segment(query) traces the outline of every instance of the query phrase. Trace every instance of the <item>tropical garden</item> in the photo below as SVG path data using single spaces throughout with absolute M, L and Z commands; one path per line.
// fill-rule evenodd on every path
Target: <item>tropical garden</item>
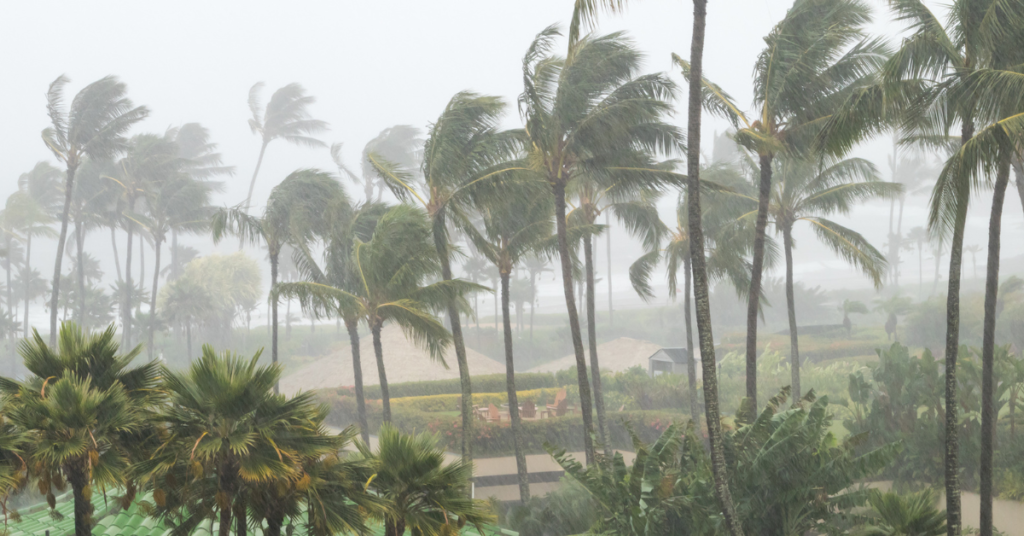
M 245 198 L 221 204 L 225 183 L 235 176 L 209 130 L 195 121 L 155 132 L 137 132 L 151 111 L 131 101 L 126 83 L 110 75 L 71 93 L 63 75 L 48 87 L 42 141 L 51 157 L 22 174 L 0 213 L 3 270 L 0 321 L 6 366 L 0 374 L 0 503 L 8 535 L 45 510 L 52 527 L 85 536 L 129 511 L 169 534 L 446 534 L 865 534 L 920 535 L 999 534 L 996 501 L 1024 501 L 1024 438 L 1016 425 L 1024 386 L 1024 279 L 1000 273 L 1004 205 L 1011 175 L 1024 203 L 1024 0 L 954 0 L 941 14 L 921 0 L 889 0 L 883 8 L 860 0 L 795 0 L 771 30 L 752 66 L 749 108 L 703 72 L 708 0 L 694 0 L 690 52 L 671 55 L 672 72 L 647 72 L 644 54 L 627 31 L 602 32 L 599 23 L 626 10 L 626 0 L 574 0 L 568 25 L 541 26 L 515 66 L 522 88 L 514 99 L 466 90 L 454 94 L 425 129 L 393 125 L 365 144 L 356 167 L 346 162 L 343 144 L 323 141 L 329 125 L 311 112 L 316 99 L 298 82 L 280 87 L 264 102 L 262 81 L 248 92 L 249 128 L 260 144 Z M 599 343 L 623 336 L 663 340 L 686 356 L 679 370 L 610 369 Z M 865 290 L 823 290 L 801 281 L 795 254 L 810 241 L 864 277 Z M 282 389 L 282 379 L 311 358 L 345 347 L 353 383 L 325 389 Z M 399 330 L 433 367 L 454 370 L 449 381 L 389 381 L 390 329 Z M 650 306 L 612 315 L 613 227 L 642 251 L 628 262 L 629 289 Z M 475 464 L 504 456 L 515 466 L 515 501 L 478 496 Z M 330 154 L 335 170 L 302 165 L 283 177 L 260 176 L 262 164 L 285 144 Z M 871 243 L 860 214 L 869 205 L 888 206 L 887 243 Z M 529 466 L 554 460 L 562 480 L 541 494 Z M 879 137 L 892 147 L 885 170 L 857 150 Z M 904 214 L 909 195 L 928 195 L 927 215 L 918 222 Z M 492 357 L 505 372 L 481 375 L 470 366 L 477 352 Z M 989 214 L 984 237 L 967 233 L 971 206 Z M 39 269 L 39 243 L 57 243 L 52 275 Z M 731 125 L 705 154 L 705 119 Z M 557 315 L 537 310 L 546 279 L 557 294 Z M 898 35 L 873 35 L 873 22 L 884 17 L 906 29 Z M 525 372 L 564 355 L 570 360 L 559 371 Z M 978 527 L 965 522 L 965 498 L 978 501 Z M 234 253 L 207 253 L 185 243 L 230 247 Z M 925 254 L 935 264 L 930 293 L 925 283 Z M 598 306 L 599 283 L 607 284 L 608 309 Z M 258 182 L 271 188 L 266 200 L 254 197 Z M 111 251 L 96 252 L 98 230 Z M 42 307 L 49 324 L 29 318 Z

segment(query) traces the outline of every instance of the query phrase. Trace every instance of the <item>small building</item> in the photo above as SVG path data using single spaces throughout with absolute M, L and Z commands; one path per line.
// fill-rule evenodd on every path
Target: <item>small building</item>
M 688 361 L 688 356 L 686 348 L 662 348 L 648 358 L 649 364 L 649 374 L 652 378 L 664 373 L 685 374 Z

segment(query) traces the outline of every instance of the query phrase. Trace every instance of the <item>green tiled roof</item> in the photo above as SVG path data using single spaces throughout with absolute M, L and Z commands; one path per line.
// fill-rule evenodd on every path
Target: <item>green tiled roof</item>
M 102 494 L 93 494 L 94 515 L 99 519 L 92 532 L 94 536 L 168 536 L 171 530 L 160 519 L 145 515 L 139 507 L 138 502 L 134 503 L 126 510 L 122 510 L 111 501 L 105 501 Z M 73 503 L 70 492 L 58 498 L 56 509 L 64 518 L 56 521 L 45 503 L 21 511 L 21 522 L 8 524 L 8 536 L 44 536 L 46 530 L 50 531 L 50 536 L 72 536 L 74 531 Z M 488 526 L 482 535 L 473 528 L 467 527 L 463 532 L 463 536 L 519 536 L 514 532 Z M 209 536 L 217 534 L 219 523 L 206 521 L 193 531 L 192 536 Z M 307 536 L 305 529 L 300 523 L 294 527 L 293 536 Z M 372 536 L 384 536 L 383 526 L 375 526 L 370 528 Z M 263 532 L 260 528 L 248 531 L 251 536 L 263 536 Z M 150 500 L 148 495 L 138 500 Z

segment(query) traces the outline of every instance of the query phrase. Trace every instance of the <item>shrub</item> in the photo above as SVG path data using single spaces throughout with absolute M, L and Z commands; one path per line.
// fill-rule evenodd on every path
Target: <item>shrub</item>
M 392 398 L 391 403 L 393 410 L 399 407 L 413 409 L 424 412 L 459 411 L 458 402 L 461 398 L 461 394 L 444 394 L 440 395 Z M 538 406 L 553 401 L 560 388 L 542 388 L 516 392 L 521 403 L 527 400 L 533 400 Z M 504 392 L 497 392 L 493 393 L 473 393 L 473 405 L 484 406 L 491 404 L 499 405 L 508 403 L 508 395 Z
M 461 394 L 461 387 L 460 380 L 456 379 L 389 384 L 389 393 L 393 400 L 397 398 L 414 397 L 448 394 Z M 557 382 L 554 375 L 546 373 L 517 373 L 515 377 L 517 390 L 528 390 L 544 388 L 552 388 L 566 384 Z M 506 374 L 493 374 L 472 377 L 472 384 L 474 392 L 487 393 L 494 393 L 506 391 Z M 381 399 L 380 385 L 369 385 L 364 387 L 364 396 L 368 399 Z M 354 396 L 354 387 L 348 386 L 336 389 L 338 395 Z

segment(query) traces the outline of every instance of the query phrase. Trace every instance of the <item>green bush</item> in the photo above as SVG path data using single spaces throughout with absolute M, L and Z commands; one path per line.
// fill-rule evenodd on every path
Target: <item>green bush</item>
M 461 385 L 459 379 L 389 384 L 389 393 L 393 401 L 397 398 L 426 396 L 448 394 L 461 394 Z M 546 373 L 520 373 L 515 376 L 517 390 L 527 390 L 557 387 L 565 383 L 558 383 L 554 375 Z M 506 374 L 492 374 L 472 377 L 472 385 L 474 393 L 491 393 L 504 392 L 506 388 Z M 364 387 L 364 396 L 368 399 L 381 399 L 380 387 L 376 385 L 369 385 Z M 354 396 L 354 387 L 347 386 L 336 389 L 337 395 Z
M 392 408 L 408 408 L 426 412 L 458 411 L 461 394 L 446 394 L 438 395 L 395 398 L 391 399 Z M 527 400 L 533 400 L 538 407 L 553 401 L 560 388 L 540 388 L 542 389 L 522 390 L 517 391 L 518 398 L 521 404 Z M 484 406 L 491 404 L 498 406 L 508 403 L 508 395 L 504 392 L 487 393 L 481 392 L 473 394 L 473 405 Z

